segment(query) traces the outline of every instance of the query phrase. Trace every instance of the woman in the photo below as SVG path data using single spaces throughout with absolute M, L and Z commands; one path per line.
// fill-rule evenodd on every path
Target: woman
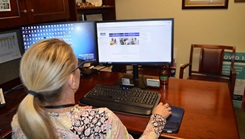
M 20 68 L 20 77 L 27 90 L 28 95 L 23 99 L 19 106 L 17 114 L 14 116 L 11 124 L 13 133 L 11 138 L 51 139 L 64 138 L 68 139 L 83 138 L 107 138 L 111 139 L 122 138 L 126 139 L 132 137 L 127 131 L 127 130 L 120 120 L 113 112 L 106 108 L 93 109 L 90 107 L 82 107 L 75 104 L 74 96 L 79 87 L 80 79 L 80 72 L 78 66 L 77 68 L 78 61 L 69 45 L 63 41 L 58 39 L 51 39 L 42 41 L 35 44 L 26 51 L 22 58 Z M 166 122 L 166 118 L 171 114 L 171 108 L 160 103 L 154 110 L 149 122 L 141 138 L 158 138 Z

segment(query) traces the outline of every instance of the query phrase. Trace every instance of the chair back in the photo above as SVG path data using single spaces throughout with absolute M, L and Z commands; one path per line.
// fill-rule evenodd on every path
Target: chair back
M 226 73 L 222 72 L 222 69 L 225 68 L 229 68 L 234 67 L 235 57 L 235 48 L 234 46 L 214 45 L 194 44 L 192 44 L 191 47 L 190 60 L 191 66 L 189 69 L 189 76 L 196 73 L 197 74 L 203 74 L 207 76 L 221 76 L 228 77 L 231 75 L 227 75 L 231 73 Z M 226 53 L 227 51 L 230 55 L 229 60 L 225 61 L 226 63 L 224 67 L 224 53 Z M 226 66 L 229 65 L 229 67 Z

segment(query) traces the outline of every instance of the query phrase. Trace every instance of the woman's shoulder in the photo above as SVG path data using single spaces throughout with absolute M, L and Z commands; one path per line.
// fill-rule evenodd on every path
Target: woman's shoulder
M 15 114 L 12 119 L 11 123 L 12 133 L 12 138 L 26 139 L 26 138 L 23 132 L 22 131 L 20 126 L 18 122 L 18 118 L 17 114 Z
M 88 115 L 86 114 L 93 115 L 98 114 L 105 115 L 109 115 L 107 116 L 111 115 L 115 115 L 114 114 L 112 111 L 105 107 L 97 108 L 89 108 L 77 105 L 72 109 L 72 111 L 70 112 L 75 113 L 80 113 L 82 115 Z
M 13 127 L 19 126 L 18 121 L 18 117 L 16 113 L 12 118 L 11 125 Z

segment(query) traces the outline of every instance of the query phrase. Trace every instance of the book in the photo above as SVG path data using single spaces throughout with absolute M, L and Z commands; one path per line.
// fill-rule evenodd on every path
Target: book
M 102 21 L 103 19 L 102 14 L 87 14 L 86 16 L 86 20 L 91 21 Z

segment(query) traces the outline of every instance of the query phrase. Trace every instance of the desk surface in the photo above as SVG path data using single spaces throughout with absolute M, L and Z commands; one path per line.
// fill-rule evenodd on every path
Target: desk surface
M 161 94 L 161 101 L 165 103 L 166 102 L 171 105 L 179 107 L 184 108 L 185 112 L 180 128 L 179 133 L 175 134 L 162 133 L 160 137 L 173 138 L 186 138 L 190 139 L 205 138 L 210 138 L 235 139 L 239 139 L 238 130 L 235 115 L 231 97 L 229 93 L 228 85 L 224 83 L 209 82 L 179 79 L 170 78 L 168 87 L 165 90 L 163 87 L 158 90 L 153 89 Z M 82 97 L 91 89 L 97 84 L 113 85 L 124 74 L 113 72 L 100 72 L 100 74 L 81 78 L 80 87 L 76 95 L 76 103 Z M 129 131 L 136 133 L 142 133 L 147 125 L 149 119 L 146 117 L 142 117 L 124 114 L 120 113 L 116 113 L 121 120 Z M 10 123 L 11 118 L 9 118 L 3 122 L 2 118 L 7 118 L 4 117 L 5 113 L 12 109 L 8 106 L 0 110 L 0 117 L 1 121 L 0 124 L 2 129 L 2 133 L 9 130 L 10 126 L 6 127 L 6 123 Z M 16 107 L 16 105 L 10 104 Z

